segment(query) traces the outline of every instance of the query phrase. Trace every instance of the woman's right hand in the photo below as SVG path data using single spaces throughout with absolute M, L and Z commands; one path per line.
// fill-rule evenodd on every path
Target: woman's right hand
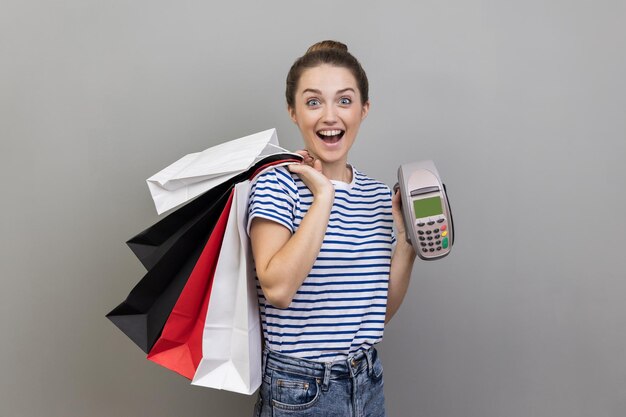
M 288 165 L 289 171 L 297 174 L 314 195 L 313 202 L 294 233 L 282 225 L 264 218 L 253 218 L 250 228 L 250 239 L 258 278 L 267 301 L 274 306 L 280 308 L 287 308 L 298 290 L 310 272 L 316 260 L 323 242 L 334 200 L 334 187 L 331 181 L 323 174 L 321 162 L 315 160 L 305 151 L 298 151 L 305 158 L 302 163 Z
M 334 195 L 334 187 L 331 181 L 323 174 L 322 169 L 321 161 L 312 157 L 306 150 L 296 152 L 304 157 L 304 161 L 299 164 L 291 164 L 287 166 L 290 172 L 298 174 L 301 179 L 310 190 L 316 199 L 327 197 L 332 202 Z

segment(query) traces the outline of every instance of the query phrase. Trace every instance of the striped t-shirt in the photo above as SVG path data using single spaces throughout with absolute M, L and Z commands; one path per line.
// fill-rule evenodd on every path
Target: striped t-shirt
M 280 353 L 316 361 L 325 362 L 344 359 L 370 347 L 382 339 L 384 327 L 393 237 L 392 227 L 391 192 L 388 186 L 367 176 L 353 168 L 353 178 L 350 184 L 332 180 L 335 187 L 335 197 L 321 250 L 309 274 L 293 298 L 289 307 L 282 309 L 274 307 L 265 299 L 257 278 L 257 287 L 264 338 L 269 348 Z M 280 223 L 294 233 L 312 204 L 313 195 L 297 174 L 290 173 L 286 167 L 277 167 L 259 175 L 251 185 L 249 205 L 248 231 L 253 218 L 260 217 Z

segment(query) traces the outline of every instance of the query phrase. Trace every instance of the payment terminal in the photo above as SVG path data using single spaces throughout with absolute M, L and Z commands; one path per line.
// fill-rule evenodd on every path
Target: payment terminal
M 432 160 L 425 160 L 401 165 L 398 170 L 398 183 L 393 189 L 399 189 L 401 194 L 402 208 L 406 231 L 406 238 L 412 245 L 420 258 L 426 260 L 433 260 L 441 258 L 449 254 L 454 241 L 454 230 L 451 210 L 444 185 Z

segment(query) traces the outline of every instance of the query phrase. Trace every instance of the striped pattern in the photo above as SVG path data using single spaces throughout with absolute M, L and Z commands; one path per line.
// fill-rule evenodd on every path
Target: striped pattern
M 371 179 L 353 168 L 353 180 L 351 184 L 335 181 L 335 199 L 321 251 L 312 269 L 293 299 L 289 307 L 285 309 L 276 308 L 266 301 L 257 279 L 257 285 L 264 337 L 270 348 L 278 352 L 306 359 L 324 362 L 343 359 L 380 341 L 383 335 L 392 247 L 394 240 L 392 230 L 391 191 L 385 184 Z M 260 174 L 252 184 L 250 193 L 248 231 L 253 218 L 260 217 L 278 222 L 294 233 L 314 200 L 311 192 L 296 174 L 291 174 L 284 166 Z

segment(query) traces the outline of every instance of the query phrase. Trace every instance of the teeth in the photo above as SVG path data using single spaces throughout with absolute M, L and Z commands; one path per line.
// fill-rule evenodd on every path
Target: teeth
M 341 130 L 329 130 L 325 131 L 319 131 L 318 133 L 324 136 L 335 136 L 340 134 L 341 132 Z

